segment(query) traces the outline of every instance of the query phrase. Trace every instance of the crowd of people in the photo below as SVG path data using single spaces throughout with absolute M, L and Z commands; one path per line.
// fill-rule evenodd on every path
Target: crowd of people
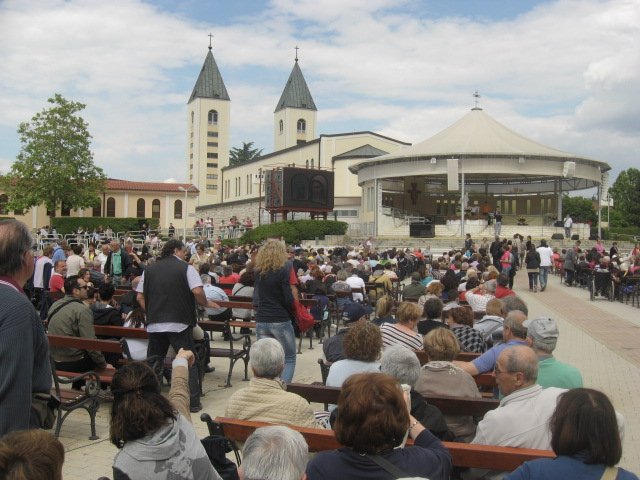
M 544 290 L 556 260 L 543 239 L 537 248 L 530 239 L 501 239 L 476 245 L 468 235 L 463 249 L 446 252 L 436 257 L 419 249 L 376 249 L 371 242 L 361 246 L 302 250 L 273 238 L 260 245 L 224 246 L 197 241 L 186 244 L 175 236 L 137 253 L 125 238 L 86 248 L 54 242 L 36 259 L 31 234 L 19 221 L 0 222 L 0 358 L 5 371 L 0 386 L 0 459 L 1 478 L 60 478 L 64 452 L 55 438 L 45 433 L 31 434 L 29 429 L 41 426 L 32 406 L 35 394 L 48 394 L 52 386 L 45 326 L 51 334 L 95 338 L 95 324 L 146 328 L 149 337 L 136 356 L 172 357 L 169 396 L 161 395 L 161 378 L 145 363 L 105 357 L 102 353 L 73 349 L 51 349 L 56 368 L 79 373 L 96 368 L 116 368 L 111 389 L 110 439 L 119 450 L 113 465 L 114 479 L 144 478 L 152 470 L 162 478 L 219 478 L 191 424 L 190 414 L 201 410 L 196 342 L 210 343 L 197 324 L 198 314 L 215 320 L 255 318 L 257 339 L 251 347 L 251 383 L 228 398 L 225 416 L 299 427 L 332 428 L 342 448 L 320 453 L 308 460 L 308 449 L 301 434 L 282 426 L 259 429 L 244 444 L 243 478 L 287 479 L 340 477 L 357 479 L 414 477 L 447 480 L 453 472 L 451 456 L 442 441 L 554 450 L 558 459 L 528 462 L 512 473 L 474 470 L 454 473 L 465 478 L 600 478 L 620 461 L 624 420 L 603 393 L 584 388 L 580 370 L 553 357 L 559 337 L 558 323 L 549 316 L 530 318 L 526 303 L 513 291 L 513 277 L 526 265 L 532 291 Z M 292 305 L 306 295 L 319 300 L 313 313 L 318 325 L 332 328 L 331 316 L 339 318 L 342 325 L 329 339 L 317 328 L 329 368 L 326 385 L 342 388 L 337 403 L 326 412 L 314 412 L 304 399 L 285 390 L 295 376 L 297 330 Z M 445 415 L 424 399 L 431 395 L 478 399 L 484 394 L 500 399 L 500 406 L 480 419 L 467 415 Z M 255 311 L 227 309 L 218 305 L 230 295 L 251 296 Z M 495 375 L 495 387 L 482 391 L 473 378 L 488 373 Z M 609 263 L 638 262 L 637 246 L 629 258 L 609 251 Z M 470 362 L 457 360 L 460 351 L 479 354 Z M 638 478 L 619 468 L 612 478 Z M 114 300 L 117 286 L 128 286 L 130 291 Z M 35 443 L 47 457 L 30 455 Z M 427 360 L 421 367 L 416 351 L 425 353 Z M 34 476 L 36 471 L 52 472 L 43 477 Z

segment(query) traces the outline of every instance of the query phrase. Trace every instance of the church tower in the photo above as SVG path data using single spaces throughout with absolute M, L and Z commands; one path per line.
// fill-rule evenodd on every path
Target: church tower
M 294 66 L 274 112 L 274 152 L 310 141 L 316 138 L 317 120 L 317 109 L 300 68 L 296 51 L 296 56 Z
M 222 182 L 221 169 L 229 164 L 230 136 L 230 98 L 212 53 L 211 43 L 201 70 L 188 102 L 187 115 L 187 181 L 198 187 L 199 191 L 198 205 L 205 205 L 221 202 Z

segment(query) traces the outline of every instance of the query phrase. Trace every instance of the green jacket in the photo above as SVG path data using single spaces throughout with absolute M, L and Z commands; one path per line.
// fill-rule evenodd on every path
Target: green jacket
M 49 310 L 48 334 L 70 336 L 84 338 L 96 339 L 93 320 L 93 315 L 89 307 L 73 296 L 67 295 L 54 303 Z M 81 360 L 85 354 L 84 350 L 69 348 L 51 348 L 51 350 L 54 360 L 58 362 L 71 362 Z M 97 367 L 105 367 L 107 363 L 102 353 L 98 351 L 86 351 Z

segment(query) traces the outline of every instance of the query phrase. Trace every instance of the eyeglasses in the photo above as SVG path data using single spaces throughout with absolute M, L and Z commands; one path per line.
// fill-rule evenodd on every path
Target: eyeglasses
M 83 285 L 85 286 L 78 286 L 75 288 L 80 289 L 84 289 L 86 290 L 90 287 L 87 285 Z

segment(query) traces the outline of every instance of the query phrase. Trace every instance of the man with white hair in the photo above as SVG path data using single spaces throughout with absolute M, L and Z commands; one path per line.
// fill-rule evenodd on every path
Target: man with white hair
M 416 383 L 420 377 L 421 369 L 419 360 L 414 352 L 400 345 L 392 345 L 385 348 L 380 361 L 380 371 L 389 375 L 397 379 L 401 384 L 405 384 L 411 387 L 410 393 L 411 407 L 410 414 L 432 433 L 441 440 L 446 441 L 452 441 L 455 437 L 449 430 L 443 415 L 441 411 L 435 406 L 428 404 L 424 397 L 414 389 Z
M 272 338 L 263 338 L 252 344 L 250 365 L 253 376 L 248 387 L 237 391 L 229 398 L 224 416 L 239 419 L 301 426 L 311 428 L 318 428 L 313 411 L 307 401 L 298 395 L 286 391 L 286 386 L 280 377 L 284 368 L 285 356 L 284 351 L 280 343 Z
M 269 426 L 256 429 L 246 440 L 243 450 L 243 460 L 238 470 L 240 480 L 299 480 L 306 478 L 305 470 L 308 459 L 308 447 L 304 438 L 300 433 L 285 426 Z
M 527 328 L 527 342 L 534 350 L 538 358 L 538 371 L 537 384 L 542 386 L 543 388 L 552 387 L 564 388 L 568 389 L 575 388 L 581 388 L 583 384 L 582 376 L 579 370 L 573 366 L 559 361 L 553 356 L 553 351 L 555 350 L 559 333 L 557 322 L 549 317 L 540 317 L 535 319 L 524 321 L 523 326 Z
M 486 304 L 491 300 L 495 298 L 496 284 L 496 280 L 490 280 L 481 285 L 466 292 L 465 297 L 467 302 L 474 312 L 486 312 Z

